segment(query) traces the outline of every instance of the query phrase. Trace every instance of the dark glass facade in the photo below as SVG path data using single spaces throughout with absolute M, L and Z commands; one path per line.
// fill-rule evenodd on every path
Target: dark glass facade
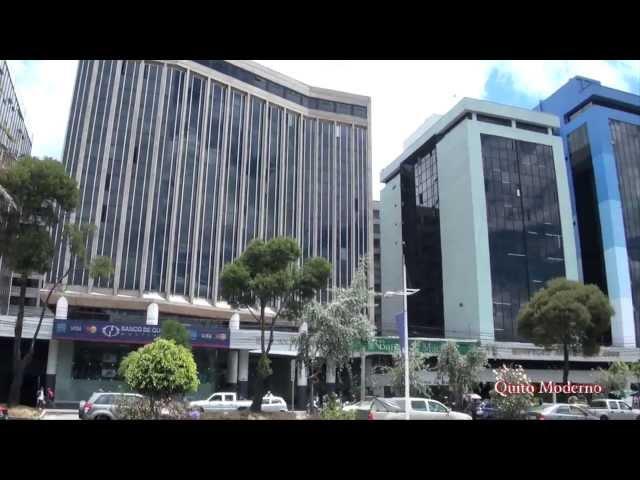
M 401 190 L 403 223 L 402 232 L 405 243 L 407 282 L 407 288 L 418 288 L 419 292 L 407 298 L 408 315 L 411 320 L 409 326 L 409 335 L 420 337 L 442 337 L 444 333 L 444 317 L 442 280 L 442 258 L 440 229 L 437 157 L 436 148 L 420 150 L 413 162 L 408 162 L 403 165 L 401 172 Z
M 604 255 L 594 172 L 591 151 L 589 142 L 587 125 L 585 124 L 568 135 L 567 139 L 574 190 L 578 231 L 580 239 L 582 268 L 584 282 L 598 285 L 601 290 L 606 293 L 607 289 Z
M 623 216 L 631 282 L 632 300 L 633 300 L 636 344 L 640 346 L 640 205 L 640 126 L 616 120 L 610 118 L 609 125 L 614 148 Z
M 360 256 L 368 255 L 371 188 L 367 122 L 354 115 L 351 122 L 331 120 L 327 114 L 317 119 L 307 109 L 294 110 L 278 104 L 273 97 L 255 95 L 171 62 L 102 60 L 80 61 L 62 160 L 68 172 L 78 180 L 82 199 L 73 221 L 94 224 L 97 232 L 86 243 L 92 258 L 99 255 L 111 257 L 116 268 L 113 280 L 99 280 L 94 287 L 141 293 L 151 292 L 217 301 L 219 272 L 242 252 L 251 240 L 285 235 L 298 239 L 305 258 L 322 255 L 333 264 L 332 281 L 334 286 L 347 286 Z M 91 281 L 82 265 L 72 262 L 60 240 L 60 231 L 54 231 L 57 249 L 49 279 L 71 268 L 70 284 L 88 286 Z
M 520 340 L 517 333 L 517 316 L 521 306 L 549 279 L 564 276 L 565 272 L 557 189 L 552 146 L 482 134 L 481 138 L 489 240 L 495 337 L 499 341 L 511 341 Z

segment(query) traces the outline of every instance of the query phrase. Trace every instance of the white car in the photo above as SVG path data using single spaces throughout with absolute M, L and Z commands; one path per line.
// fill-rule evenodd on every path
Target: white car
M 268 394 L 262 399 L 261 412 L 287 412 L 288 410 L 285 400 L 281 397 Z
M 430 399 L 412 397 L 410 400 L 410 420 L 472 420 L 471 416 L 467 414 L 453 411 L 438 401 Z M 368 416 L 369 420 L 405 420 L 405 400 L 402 396 L 394 398 L 377 398 L 373 400 Z
M 589 410 L 595 415 L 602 420 L 640 420 L 640 410 L 634 409 L 630 406 L 625 401 L 613 399 L 598 399 L 592 400 Z
M 370 408 L 373 401 L 373 398 L 367 398 L 365 400 L 349 404 L 345 404 L 342 408 L 343 411 L 364 410 L 369 411 Z

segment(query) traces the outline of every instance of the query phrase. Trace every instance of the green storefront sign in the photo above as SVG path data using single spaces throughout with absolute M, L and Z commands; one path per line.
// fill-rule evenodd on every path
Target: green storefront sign
M 370 341 L 365 345 L 358 343 L 353 350 L 357 352 L 364 349 L 366 353 L 375 354 L 400 354 L 399 338 L 395 337 L 376 337 Z M 448 342 L 445 340 L 435 340 L 409 339 L 410 348 L 415 344 L 420 352 L 431 355 L 436 355 L 439 353 L 441 346 Z M 456 344 L 460 353 L 465 354 L 473 347 L 477 346 L 479 342 L 473 341 L 454 341 Z

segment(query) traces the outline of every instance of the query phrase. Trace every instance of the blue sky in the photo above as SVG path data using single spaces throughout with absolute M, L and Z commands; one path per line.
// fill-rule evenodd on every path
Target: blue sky
M 372 145 L 374 198 L 379 198 L 379 171 L 401 154 L 403 142 L 432 114 L 443 114 L 463 97 L 481 98 L 531 109 L 576 74 L 602 81 L 602 85 L 640 94 L 640 61 L 441 61 L 327 61 L 259 60 L 262 64 L 311 85 L 365 95 L 372 97 Z M 29 131 L 33 141 L 33 155 L 61 157 L 78 61 L 12 61 L 8 63 Z

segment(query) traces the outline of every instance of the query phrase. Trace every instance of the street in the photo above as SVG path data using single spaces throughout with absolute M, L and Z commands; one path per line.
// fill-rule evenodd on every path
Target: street
M 52 409 L 50 410 L 45 410 L 44 416 L 40 418 L 43 420 L 79 420 L 78 414 L 77 410 L 56 410 Z

